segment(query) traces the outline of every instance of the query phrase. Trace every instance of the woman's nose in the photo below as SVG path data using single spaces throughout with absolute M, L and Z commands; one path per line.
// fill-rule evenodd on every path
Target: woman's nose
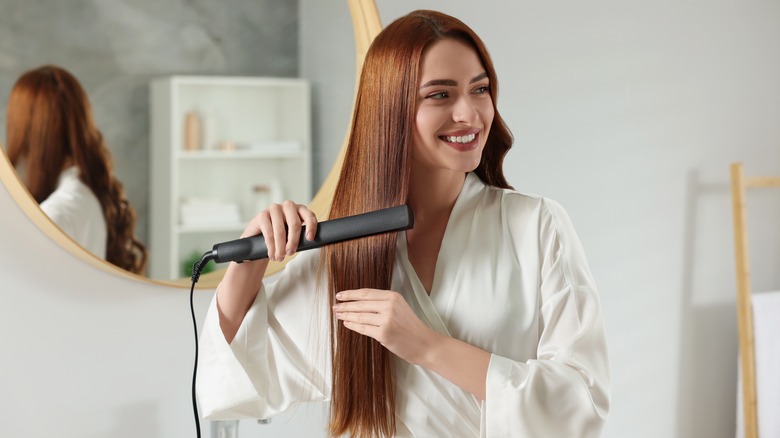
M 474 102 L 471 101 L 470 96 L 465 96 L 458 99 L 454 104 L 452 116 L 454 122 L 473 123 L 478 119 L 478 112 Z

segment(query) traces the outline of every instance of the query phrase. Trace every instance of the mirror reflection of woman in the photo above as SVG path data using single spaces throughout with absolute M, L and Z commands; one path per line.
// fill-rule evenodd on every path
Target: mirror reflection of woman
M 6 119 L 7 153 L 20 178 L 42 209 L 54 223 L 74 240 L 95 255 L 121 268 L 134 273 L 143 274 L 146 262 L 146 248 L 135 237 L 136 214 L 125 195 L 123 185 L 113 174 L 110 154 L 94 121 L 88 97 L 78 80 L 69 72 L 61 67 L 49 65 L 25 72 L 13 86 L 8 101 Z
M 513 140 L 496 107 L 498 83 L 492 63 L 482 41 L 461 21 L 434 11 L 416 11 L 389 24 L 375 39 L 365 57 L 344 164 L 331 209 L 331 219 L 406 203 L 414 210 L 415 226 L 410 230 L 346 242 L 299 254 L 272 285 L 261 283 L 268 260 L 231 265 L 219 286 L 203 329 L 198 392 L 206 419 L 268 418 L 302 401 L 327 400 L 331 403 L 330 435 L 420 437 L 599 437 L 609 410 L 610 376 L 606 340 L 597 292 L 581 244 L 565 211 L 553 200 L 512 190 L 502 173 L 502 162 Z M 317 220 L 307 207 L 287 201 L 264 210 L 248 224 L 243 236 L 264 234 L 271 259 L 280 260 L 294 252 L 302 224 L 311 240 Z M 316 346 L 323 333 L 330 333 L 330 346 Z

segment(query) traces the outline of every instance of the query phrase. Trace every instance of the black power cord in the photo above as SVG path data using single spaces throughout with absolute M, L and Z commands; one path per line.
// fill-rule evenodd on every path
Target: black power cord
M 193 264 L 192 283 L 190 293 L 190 307 L 193 325 L 195 342 L 195 354 L 192 381 L 192 401 L 196 430 L 196 434 L 197 438 L 201 437 L 200 421 L 197 404 L 196 389 L 196 382 L 198 362 L 198 332 L 196 318 L 194 308 L 194 287 L 198 280 L 203 269 L 208 262 L 213 259 L 213 251 L 208 251 L 197 261 Z
M 302 232 L 297 251 L 312 249 L 325 245 L 353 239 L 387 232 L 407 230 L 413 227 L 414 223 L 413 211 L 406 204 L 356 215 L 320 222 L 317 227 L 317 236 L 311 240 L 305 239 L 305 228 Z M 192 401 L 198 438 L 201 436 L 196 394 L 196 382 L 198 359 L 198 333 L 193 301 L 194 287 L 198 280 L 204 266 L 211 260 L 220 263 L 231 261 L 240 263 L 244 261 L 255 260 L 267 257 L 267 249 L 263 235 L 239 239 L 214 245 L 212 251 L 207 252 L 193 265 L 192 286 L 190 293 L 190 303 L 195 339 L 195 358 L 192 383 Z

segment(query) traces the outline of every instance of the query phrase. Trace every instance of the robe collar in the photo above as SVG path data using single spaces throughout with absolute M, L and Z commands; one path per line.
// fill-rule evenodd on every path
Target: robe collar
M 487 187 L 474 173 L 468 173 L 457 199 L 450 214 L 437 258 L 430 294 L 426 291 L 421 282 L 409 259 L 405 232 L 400 232 L 397 239 L 396 256 L 396 266 L 400 267 L 408 278 L 413 290 L 412 294 L 432 328 L 443 334 L 450 335 L 448 330 L 441 316 L 450 312 L 452 294 L 448 292 L 458 284 L 458 273 L 463 253 L 463 243 L 468 241 L 471 234 L 473 221 L 481 195 Z

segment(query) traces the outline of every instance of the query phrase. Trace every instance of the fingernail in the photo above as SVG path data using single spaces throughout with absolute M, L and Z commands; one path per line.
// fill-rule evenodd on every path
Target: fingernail
M 335 295 L 336 299 L 340 299 L 339 300 L 343 297 L 343 294 L 340 292 Z

